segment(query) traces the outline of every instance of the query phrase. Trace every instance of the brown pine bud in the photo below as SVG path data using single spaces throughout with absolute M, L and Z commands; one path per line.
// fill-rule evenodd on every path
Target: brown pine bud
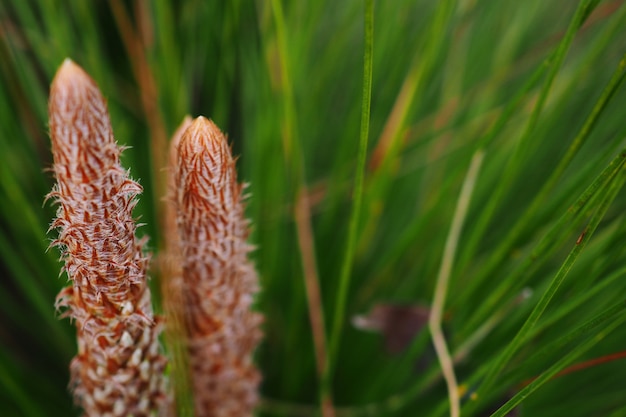
M 51 227 L 59 230 L 59 236 L 52 244 L 60 247 L 65 270 L 72 284 L 61 292 L 57 299 L 57 307 L 77 322 L 78 353 L 71 363 L 71 383 L 76 403 L 83 409 L 86 416 L 150 416 L 165 399 L 163 370 L 166 360 L 159 353 L 158 334 L 160 330 L 153 315 L 146 275 L 148 259 L 142 252 L 143 241 L 135 236 L 137 226 L 131 214 L 142 186 L 132 180 L 120 164 L 121 149 L 114 140 L 106 104 L 94 81 L 79 67 L 67 59 L 57 72 L 52 84 L 49 102 L 49 119 L 56 185 L 51 194 L 59 205 L 56 218 Z
M 260 375 L 253 363 L 252 355 L 261 338 L 260 324 L 262 320 L 261 315 L 250 310 L 254 295 L 258 290 L 258 278 L 254 268 L 247 256 L 252 247 L 246 243 L 249 232 L 248 222 L 244 217 L 242 197 L 243 186 L 237 183 L 234 159 L 225 137 L 214 123 L 199 116 L 183 134 L 178 150 L 178 168 L 176 178 L 176 200 L 183 268 L 183 288 L 184 312 L 196 416 L 250 417 L 258 400 L 258 387 Z

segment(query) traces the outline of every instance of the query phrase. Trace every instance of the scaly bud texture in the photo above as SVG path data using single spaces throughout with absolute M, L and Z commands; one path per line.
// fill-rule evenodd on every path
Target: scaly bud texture
M 177 214 L 183 265 L 183 285 L 182 294 L 196 416 L 236 417 L 251 416 L 258 399 L 257 391 L 261 376 L 253 364 L 252 355 L 261 338 L 260 324 L 262 320 L 261 315 L 250 310 L 254 295 L 258 290 L 258 277 L 247 256 L 252 247 L 245 242 L 248 236 L 248 223 L 244 216 L 242 198 L 243 186 L 237 183 L 235 165 L 226 139 L 217 126 L 202 116 L 194 120 L 182 136 L 178 151 L 178 169 L 175 177 Z
M 59 236 L 52 244 L 60 247 L 65 270 L 72 284 L 61 292 L 57 299 L 57 307 L 77 322 L 78 353 L 70 365 L 72 387 L 75 400 L 87 416 L 150 416 L 165 401 L 163 369 L 166 361 L 159 353 L 158 335 L 159 326 L 152 313 L 150 293 L 146 281 L 147 258 L 142 251 L 143 241 L 135 236 L 137 226 L 131 213 L 143 188 L 131 179 L 119 162 L 121 150 L 114 140 L 105 101 L 93 80 L 73 62 L 66 60 L 58 71 L 52 83 L 49 104 L 49 123 L 57 184 L 50 195 L 59 205 L 57 216 L 51 227 L 59 230 Z

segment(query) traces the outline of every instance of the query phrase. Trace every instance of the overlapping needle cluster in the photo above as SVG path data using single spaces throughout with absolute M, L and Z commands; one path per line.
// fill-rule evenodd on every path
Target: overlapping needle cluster
M 176 208 L 183 276 L 182 292 L 184 324 L 186 330 L 196 416 L 251 416 L 258 399 L 257 389 L 261 377 L 252 361 L 252 354 L 261 338 L 259 327 L 262 320 L 261 315 L 250 310 L 254 295 L 258 290 L 258 277 L 247 256 L 252 247 L 246 243 L 250 223 L 244 218 L 243 197 L 243 186 L 237 182 L 235 164 L 225 137 L 214 123 L 203 117 L 197 117 L 185 131 L 174 151 L 177 161 L 174 181 L 175 187 L 174 203 Z
M 120 164 L 121 148 L 115 143 L 105 101 L 93 80 L 73 62 L 66 60 L 57 73 L 52 84 L 49 103 L 50 132 L 57 184 L 50 195 L 59 205 L 57 216 L 51 227 L 57 229 L 59 234 L 53 245 L 60 247 L 65 270 L 72 283 L 57 296 L 57 307 L 76 322 L 78 336 L 78 353 L 71 363 L 71 384 L 76 402 L 87 416 L 150 416 L 166 399 L 163 372 L 166 360 L 159 353 L 158 333 L 160 325 L 153 315 L 146 275 L 148 260 L 142 251 L 144 241 L 136 237 L 136 223 L 132 216 L 132 211 L 142 190 L 141 186 L 132 180 Z

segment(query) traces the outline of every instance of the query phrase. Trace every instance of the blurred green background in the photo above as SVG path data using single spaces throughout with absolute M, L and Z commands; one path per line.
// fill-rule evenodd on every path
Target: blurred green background
M 256 356 L 264 377 L 259 416 L 321 416 L 320 402 L 332 403 L 338 416 L 448 416 L 448 393 L 424 318 L 433 304 L 433 293 L 449 279 L 440 323 L 452 357 L 464 416 L 487 416 L 508 401 L 498 415 L 534 416 L 626 416 L 624 388 L 626 332 L 626 196 L 621 188 L 626 178 L 626 93 L 622 85 L 626 67 L 626 4 L 622 1 L 500 1 L 496 0 L 296 1 L 266 0 L 201 1 L 3 0 L 0 9 L 0 416 L 78 416 L 67 389 L 69 362 L 76 349 L 71 322 L 58 319 L 52 303 L 68 277 L 59 274 L 58 252 L 46 249 L 55 232 L 46 234 L 56 207 L 43 201 L 53 184 L 47 122 L 47 98 L 50 81 L 65 57 L 70 57 L 96 80 L 108 101 L 116 140 L 129 147 L 122 162 L 146 189 L 136 210 L 155 260 L 164 237 L 158 231 L 164 157 L 169 137 L 186 114 L 210 116 L 228 135 L 238 159 L 239 180 L 250 183 L 247 213 L 253 224 L 254 257 L 263 287 L 256 306 L 265 314 L 265 339 Z M 373 68 L 369 138 L 364 169 L 358 163 L 359 144 L 365 144 L 362 128 L 364 71 Z M 466 214 L 458 203 L 463 182 L 474 183 Z M 369 62 L 363 28 L 373 24 L 373 58 Z M 450 232 L 455 211 L 463 226 L 458 236 Z M 364 176 L 362 201 L 355 190 L 360 172 Z M 325 368 L 315 361 L 327 352 L 333 360 Z M 152 273 L 158 311 L 158 271 Z M 309 295 L 319 285 L 321 303 Z M 445 242 L 457 248 L 444 257 Z

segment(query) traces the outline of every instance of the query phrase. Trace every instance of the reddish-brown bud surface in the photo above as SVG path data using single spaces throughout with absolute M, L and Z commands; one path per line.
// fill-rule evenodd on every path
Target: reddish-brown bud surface
M 235 163 L 225 137 L 214 123 L 200 116 L 185 130 L 178 148 L 178 165 L 175 180 L 177 218 L 182 256 L 184 316 L 187 338 L 196 416 L 251 416 L 258 399 L 257 392 L 260 376 L 253 363 L 252 355 L 261 338 L 260 324 L 262 320 L 261 315 L 251 311 L 252 300 L 258 289 L 258 277 L 248 257 L 251 247 L 246 241 L 249 231 L 248 222 L 244 217 L 242 186 L 237 183 Z
M 78 337 L 78 353 L 71 363 L 71 384 L 77 404 L 83 409 L 86 416 L 151 416 L 165 399 L 163 371 L 166 360 L 160 355 L 158 339 L 159 325 L 153 316 L 146 274 L 148 259 L 142 252 L 143 240 L 136 238 L 136 223 L 132 216 L 132 211 L 142 190 L 141 186 L 132 180 L 120 164 L 121 149 L 114 140 L 105 100 L 93 80 L 73 62 L 66 60 L 59 69 L 52 83 L 49 102 L 49 121 L 54 161 L 53 169 L 57 183 L 50 196 L 60 205 L 51 228 L 59 230 L 58 238 L 52 244 L 60 248 L 65 271 L 72 283 L 57 296 L 57 307 L 76 322 Z

